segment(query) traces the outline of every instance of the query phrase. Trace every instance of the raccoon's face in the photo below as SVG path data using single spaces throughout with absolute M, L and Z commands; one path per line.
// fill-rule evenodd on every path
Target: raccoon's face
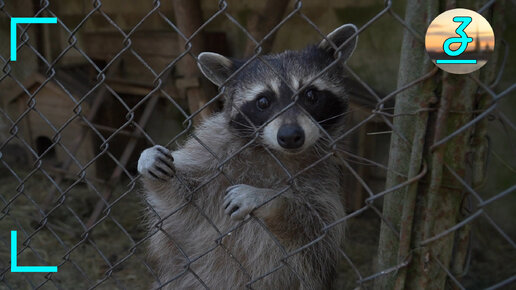
M 340 61 L 335 63 L 335 47 L 338 47 L 357 31 L 354 25 L 347 24 L 330 33 L 318 46 L 311 46 L 301 51 L 287 51 L 280 54 L 263 56 L 250 62 L 233 60 L 214 53 L 203 53 L 199 55 L 199 66 L 204 74 L 213 82 L 219 86 L 224 85 L 227 97 L 225 109 L 230 119 L 230 126 L 239 136 L 252 138 L 259 132 L 259 142 L 268 147 L 286 153 L 299 153 L 312 146 L 325 135 L 332 136 L 342 125 L 343 116 L 347 109 L 347 101 L 344 69 L 342 65 L 352 53 L 356 45 L 356 37 L 339 50 L 341 54 Z M 229 80 L 226 79 L 238 70 Z

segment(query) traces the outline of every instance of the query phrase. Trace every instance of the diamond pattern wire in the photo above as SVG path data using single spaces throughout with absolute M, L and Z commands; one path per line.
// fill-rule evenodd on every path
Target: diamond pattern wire
M 224 97 L 225 87 L 191 113 L 183 100 L 176 98 L 167 86 L 179 63 L 189 57 L 197 59 L 192 42 L 211 26 L 222 22 L 237 30 L 256 46 L 254 53 L 226 82 L 253 61 L 258 60 L 274 69 L 262 55 L 262 45 L 293 19 L 302 20 L 323 40 L 326 36 L 314 20 L 307 16 L 303 1 L 292 1 L 283 18 L 261 39 L 255 39 L 239 16 L 233 14 L 231 8 L 235 1 L 218 1 L 218 9 L 212 14 L 205 13 L 203 23 L 189 37 L 183 33 L 165 8 L 167 2 L 154 0 L 142 17 L 128 31 L 104 8 L 108 1 L 95 0 L 83 5 L 83 14 L 72 25 L 55 10 L 50 0 L 42 0 L 34 11 L 23 11 L 35 17 L 58 17 L 57 27 L 66 37 L 65 44 L 52 61 L 43 55 L 35 33 L 40 31 L 35 25 L 18 24 L 18 53 L 31 54 L 40 65 L 41 82 L 28 86 L 25 79 L 18 77 L 19 66 L 6 55 L 0 55 L 0 86 L 8 83 L 24 97 L 17 115 L 0 106 L 0 125 L 7 128 L 5 136 L 0 133 L 0 245 L 0 288 L 13 289 L 135 289 L 153 287 L 162 288 L 184 275 L 192 275 L 207 289 L 210 281 L 203 281 L 191 265 L 213 251 L 223 249 L 249 279 L 247 287 L 255 290 L 256 282 L 286 267 L 303 283 L 303 279 L 289 263 L 289 258 L 321 241 L 332 227 L 368 216 L 366 221 L 377 225 L 382 223 L 401 239 L 399 226 L 392 223 L 382 211 L 382 200 L 396 191 L 418 183 L 424 184 L 432 167 L 424 162 L 419 173 L 410 178 L 369 157 L 350 152 L 339 152 L 335 145 L 339 141 L 354 136 L 374 120 L 378 120 L 392 134 L 397 136 L 409 147 L 413 142 L 392 123 L 395 117 L 435 112 L 437 108 L 426 108 L 413 112 L 395 113 L 388 106 L 398 95 L 436 77 L 440 72 L 434 69 L 382 96 L 352 68 L 345 66 L 351 77 L 362 86 L 375 103 L 368 116 L 353 124 L 339 137 L 331 138 L 321 125 L 312 119 L 329 140 L 331 150 L 322 153 L 320 159 L 299 172 L 291 172 L 269 149 L 265 148 L 283 171 L 290 184 L 302 173 L 329 158 L 338 158 L 348 176 L 367 194 L 360 206 L 348 212 L 346 216 L 325 225 L 320 236 L 294 251 L 288 251 L 260 219 L 251 216 L 226 233 L 218 228 L 191 196 L 220 176 L 235 184 L 221 168 L 244 149 L 252 146 L 258 135 L 227 159 L 221 159 L 194 134 L 194 121 L 202 112 Z M 138 156 L 138 141 L 148 146 L 157 144 L 146 125 L 150 114 L 155 106 L 167 106 L 182 124 L 182 128 L 163 145 L 170 148 L 189 135 L 196 140 L 219 161 L 218 168 L 209 179 L 192 189 L 185 181 L 181 181 L 189 191 L 185 200 L 165 216 L 161 216 L 141 198 L 140 176 L 131 167 L 131 160 Z M 162 224 L 187 206 L 194 206 L 219 236 L 211 248 L 199 256 L 189 256 L 170 236 L 170 244 L 178 249 L 188 262 L 183 272 L 168 281 L 159 280 L 157 267 L 146 255 L 147 241 L 158 232 L 166 233 Z M 443 166 L 453 177 L 467 197 L 461 206 L 462 214 L 451 227 L 418 242 L 411 252 L 440 240 L 452 233 L 469 232 L 473 224 L 480 221 L 503 241 L 503 252 L 514 257 L 516 244 L 512 235 L 488 209 L 514 197 L 515 183 L 486 197 L 464 173 L 455 171 L 452 163 Z M 253 277 L 222 240 L 251 219 L 258 223 L 283 253 L 281 265 L 258 277 Z M 429 145 L 433 150 L 451 142 L 459 135 L 469 133 L 478 123 L 488 120 L 500 123 L 509 142 L 515 135 L 516 127 L 499 107 L 500 102 L 516 90 L 516 80 L 504 90 L 498 89 L 509 54 L 509 43 L 502 41 L 501 55 L 494 81 L 488 85 L 475 75 L 468 76 L 490 101 L 466 123 L 441 139 Z M 412 254 L 383 270 L 373 266 L 377 247 L 362 257 L 346 246 L 339 249 L 342 261 L 337 286 L 344 289 L 359 287 L 369 289 L 378 278 L 394 274 L 412 265 Z M 147 56 L 134 45 L 137 35 L 152 21 L 161 21 L 185 46 L 158 71 Z M 121 40 L 121 48 L 104 63 L 100 63 L 85 52 L 82 35 L 95 19 L 101 19 Z M 152 84 L 135 100 L 119 90 L 110 77 L 120 65 L 133 66 L 152 77 Z M 67 55 L 74 53 L 93 77 L 83 92 L 77 94 L 59 72 Z M 423 31 L 417 31 L 395 11 L 392 1 L 385 1 L 382 6 L 355 34 L 360 35 L 386 18 L 394 21 L 420 43 L 424 42 Z M 57 122 L 42 110 L 41 95 L 49 86 L 54 86 L 72 105 L 63 121 Z M 434 256 L 427 262 L 438 266 L 448 277 L 448 284 L 463 289 L 471 286 L 467 270 L 475 267 L 476 255 L 469 237 L 465 269 L 459 274 Z M 18 264 L 57 265 L 58 273 L 10 273 L 10 230 L 18 230 Z M 377 190 L 357 167 L 357 163 L 395 174 L 405 180 L 393 187 Z M 109 95 L 112 106 L 118 108 L 117 126 L 109 131 L 92 119 L 90 113 L 104 106 L 98 96 Z M 50 136 L 49 144 L 42 151 L 35 146 L 25 125 L 30 120 L 37 120 Z M 482 286 L 491 289 L 503 288 L 516 281 L 516 273 L 513 269 L 511 276 L 497 277 L 494 282 Z M 141 215 L 146 208 L 154 213 L 159 220 L 147 234 Z M 128 135 L 135 142 L 122 154 L 115 153 L 119 137 Z M 0 1 L 0 16 L 6 19 L 13 17 L 12 1 Z M 86 161 L 81 155 L 84 140 L 92 140 L 95 150 Z M 98 178 L 92 170 L 107 162 L 111 164 L 107 178 Z M 514 172 L 508 160 L 493 152 L 494 145 L 488 144 L 489 154 Z M 62 164 L 51 166 L 50 156 L 61 151 Z M 313 81 L 337 64 L 342 56 L 339 52 L 335 61 L 314 77 Z M 293 102 L 256 130 L 262 128 L 293 106 Z M 29 166 L 21 168 L 15 162 L 16 158 L 27 158 Z M 488 11 L 498 1 L 488 1 L 478 11 Z M 375 226 L 371 238 L 377 242 L 380 228 Z M 270 201 L 289 189 L 290 185 L 273 195 Z M 123 59 L 129 56 L 135 61 L 127 65 Z M 294 99 L 311 82 L 295 92 Z M 75 130 L 75 138 L 70 137 L 69 130 Z M 74 127 L 74 123 L 82 123 L 80 130 Z M 13 144 L 22 151 L 13 151 Z

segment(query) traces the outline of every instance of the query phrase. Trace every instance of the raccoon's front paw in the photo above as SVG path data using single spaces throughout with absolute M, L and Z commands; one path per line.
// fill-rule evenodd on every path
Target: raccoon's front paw
M 226 193 L 223 205 L 225 209 L 226 214 L 230 215 L 231 219 L 236 220 L 241 220 L 253 210 L 263 203 L 263 197 L 260 193 L 261 189 L 251 186 L 243 184 L 238 184 L 229 187 L 226 189 Z
M 167 181 L 174 177 L 175 172 L 175 168 L 173 162 L 174 160 L 172 156 L 170 151 L 164 147 L 159 145 L 156 145 L 143 151 L 139 159 L 137 168 L 139 173 L 143 176 L 147 178 L 162 181 Z

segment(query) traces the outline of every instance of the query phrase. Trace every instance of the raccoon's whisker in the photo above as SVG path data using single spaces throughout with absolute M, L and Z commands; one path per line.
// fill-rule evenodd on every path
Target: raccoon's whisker
M 254 132 L 256 128 L 248 124 L 246 124 L 239 122 L 235 120 L 231 120 L 231 122 L 233 122 L 245 128 L 252 129 Z
M 328 144 L 332 143 L 332 140 L 329 139 L 329 137 L 323 134 L 320 136 L 320 139 Z
M 351 163 L 359 165 L 371 166 L 371 163 L 361 162 L 358 161 L 347 157 L 342 155 L 343 154 L 339 154 L 338 157 L 338 158 L 348 162 Z M 343 152 L 343 150 L 337 149 L 337 151 L 342 152 Z
M 347 158 L 346 158 L 341 155 L 340 158 L 341 158 L 346 161 L 350 163 L 357 164 L 357 165 L 372 166 L 370 163 L 362 162 L 361 162 Z
M 326 152 L 325 152 L 326 150 L 321 146 L 323 145 L 319 144 L 316 143 L 314 147 L 314 150 L 318 157 L 322 157 Z
M 316 142 L 313 147 L 314 151 L 318 156 L 319 157 L 321 157 L 329 152 L 328 148 L 322 145 L 324 144 L 320 142 Z M 321 136 L 321 141 L 324 141 L 329 143 L 329 141 L 326 136 Z
M 366 158 L 352 153 L 346 150 L 340 148 L 336 150 L 351 157 L 356 160 L 360 160 L 363 162 L 359 163 L 356 161 L 350 161 L 352 162 L 369 166 L 373 166 L 381 168 L 387 171 L 390 171 L 398 175 L 403 177 L 407 177 L 407 175 L 396 171 L 389 168 L 385 165 L 382 164 Z
M 317 122 L 320 123 L 318 124 L 325 122 L 339 117 L 344 116 L 352 112 L 354 112 L 354 110 L 349 110 L 343 113 L 339 114 L 338 114 L 323 120 Z
M 337 147 L 336 151 L 344 153 L 348 156 L 353 157 L 354 159 L 341 155 L 339 155 L 340 158 L 348 162 L 359 165 L 363 165 L 372 166 L 372 163 L 360 162 L 355 159 L 361 160 L 359 159 L 361 158 L 357 158 L 358 156 L 352 154 L 342 149 L 338 148 Z M 330 151 L 329 148 L 322 146 L 324 145 L 320 142 L 316 142 L 313 147 L 315 152 L 320 157 L 321 157 L 325 154 L 326 154 Z M 321 136 L 321 141 L 328 142 L 326 143 L 331 143 L 331 141 L 328 137 L 324 136 Z M 364 160 L 368 161 L 368 160 L 364 158 Z
M 350 152 L 341 148 L 338 148 L 335 150 L 346 155 L 344 156 L 342 154 L 339 154 L 339 157 L 348 162 L 353 163 L 359 165 L 369 166 L 373 166 L 382 168 L 386 170 L 389 170 L 386 166 L 368 159 Z M 392 171 L 395 173 L 401 175 L 399 176 L 404 176 L 404 175 L 397 173 L 399 172 Z M 345 157 L 346 156 L 349 156 L 349 158 Z

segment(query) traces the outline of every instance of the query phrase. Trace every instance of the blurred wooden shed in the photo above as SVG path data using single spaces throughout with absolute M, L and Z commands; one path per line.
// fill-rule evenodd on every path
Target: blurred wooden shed
M 82 126 L 82 121 L 76 117 L 76 112 L 84 116 L 89 112 L 89 104 L 83 101 L 79 106 L 78 101 L 89 91 L 85 85 L 86 81 L 82 82 L 80 77 L 64 74 L 54 76 L 49 82 L 43 74 L 35 73 L 23 81 L 23 86 L 27 91 L 19 86 L 6 92 L 6 98 L 5 103 L 10 116 L 16 119 L 23 115 L 25 115 L 18 124 L 18 137 L 24 139 L 38 156 L 43 155 L 45 169 L 60 171 L 60 167 L 69 160 L 70 156 L 65 150 L 71 151 L 77 141 Z M 73 156 L 82 168 L 94 158 L 94 150 L 91 134 L 88 135 L 79 146 L 77 152 Z M 72 161 L 71 165 L 67 170 L 66 174 L 78 174 L 80 169 L 76 162 Z M 86 170 L 88 176 L 94 177 L 96 173 L 95 166 L 91 165 Z M 27 152 L 30 161 L 35 159 L 33 154 Z M 34 95 L 33 99 L 26 93 Z

